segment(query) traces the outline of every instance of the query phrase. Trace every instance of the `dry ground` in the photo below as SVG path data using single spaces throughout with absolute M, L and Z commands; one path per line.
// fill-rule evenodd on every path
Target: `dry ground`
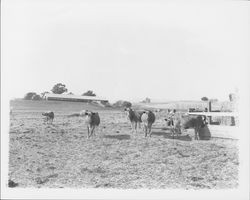
M 9 136 L 10 140 L 9 165 L 9 177 L 21 187 L 45 187 L 62 188 L 66 187 L 103 188 L 156 188 L 160 189 L 167 188 L 197 189 L 210 188 L 235 188 L 238 184 L 238 149 L 236 140 L 213 138 L 208 141 L 193 141 L 193 131 L 191 130 L 174 140 L 170 136 L 163 119 L 164 113 L 157 113 L 157 120 L 154 126 L 152 138 L 145 138 L 141 130 L 136 134 L 131 132 L 130 126 L 124 113 L 120 110 L 106 109 L 80 103 L 15 101 L 10 104 L 15 108 L 11 116 Z M 68 117 L 68 115 L 82 109 L 98 110 L 101 118 L 101 124 L 93 138 L 87 139 L 86 128 L 81 117 Z M 44 124 L 41 113 L 45 110 L 55 110 L 55 122 L 51 125 Z

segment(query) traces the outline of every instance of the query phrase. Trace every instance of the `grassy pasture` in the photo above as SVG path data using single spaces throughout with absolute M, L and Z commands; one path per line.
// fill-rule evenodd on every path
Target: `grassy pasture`
M 145 138 L 141 129 L 137 134 L 131 132 L 130 126 L 122 110 L 109 109 L 78 102 L 71 103 L 67 102 L 39 101 L 11 101 L 13 112 L 10 118 L 9 143 L 9 178 L 18 184 L 18 187 L 42 187 L 63 188 L 67 187 L 88 188 L 115 188 L 119 189 L 146 188 L 162 189 L 167 188 L 198 189 L 214 189 L 235 188 L 238 184 L 238 168 L 239 164 L 237 142 L 236 140 L 212 138 L 208 141 L 193 141 L 193 130 L 189 130 L 177 139 L 172 139 L 163 119 L 164 112 L 156 113 L 157 120 L 153 127 L 153 133 L 151 138 Z M 68 117 L 68 115 L 84 109 L 95 110 L 99 112 L 101 119 L 101 124 L 93 138 L 87 139 L 86 128 L 81 117 Z M 44 124 L 41 112 L 52 109 L 55 113 L 55 119 L 52 125 Z

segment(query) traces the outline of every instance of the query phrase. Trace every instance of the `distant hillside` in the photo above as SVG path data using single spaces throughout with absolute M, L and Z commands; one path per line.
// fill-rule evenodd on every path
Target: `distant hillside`
M 10 106 L 14 108 L 12 109 L 15 111 L 28 111 L 26 110 L 33 111 L 42 111 L 51 110 L 57 112 L 68 112 L 66 111 L 72 112 L 72 111 L 76 112 L 82 110 L 107 110 L 112 108 L 105 108 L 102 106 L 95 103 L 74 102 L 60 101 L 42 101 L 22 100 L 11 100 L 10 102 Z

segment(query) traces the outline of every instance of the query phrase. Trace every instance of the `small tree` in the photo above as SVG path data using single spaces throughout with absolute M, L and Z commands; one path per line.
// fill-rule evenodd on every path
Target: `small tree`
M 42 99 L 40 95 L 36 94 L 34 95 L 33 95 L 31 100 L 41 100 Z
M 96 95 L 92 90 L 88 90 L 88 91 L 82 94 L 82 96 L 96 96 Z
M 206 97 L 202 97 L 201 100 L 203 101 L 207 101 L 210 100 Z
M 68 95 L 75 95 L 71 92 L 69 92 Z
M 235 94 L 231 93 L 229 95 L 229 99 L 231 102 L 235 100 Z
M 119 101 L 116 102 L 112 105 L 115 107 L 132 107 L 132 103 L 131 102 L 119 100 Z
M 34 92 L 30 92 L 28 93 L 24 96 L 24 100 L 31 100 L 34 95 L 36 95 L 36 93 Z
M 67 89 L 65 84 L 59 83 L 58 83 L 55 85 L 54 86 L 51 91 L 53 92 L 51 93 L 57 94 L 61 94 L 68 91 L 68 89 Z
M 141 102 L 143 103 L 150 103 L 151 101 L 151 99 L 147 97 L 146 99 Z
M 47 91 L 44 92 L 42 92 L 40 96 L 42 97 L 40 98 L 44 98 L 45 95 L 50 93 Z
M 124 101 L 122 105 L 122 107 L 132 107 L 132 103 L 127 101 Z

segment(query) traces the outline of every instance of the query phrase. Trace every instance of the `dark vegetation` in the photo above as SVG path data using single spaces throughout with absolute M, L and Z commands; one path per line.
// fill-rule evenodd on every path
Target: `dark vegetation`
M 126 107 L 132 107 L 132 103 L 128 101 L 118 100 L 120 101 L 115 102 L 113 105 L 113 107 L 123 108 Z

